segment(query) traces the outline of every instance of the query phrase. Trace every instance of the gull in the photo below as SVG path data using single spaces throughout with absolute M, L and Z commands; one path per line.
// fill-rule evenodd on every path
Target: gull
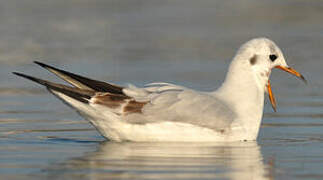
M 272 107 L 276 112 L 276 102 L 272 92 L 269 77 L 273 68 L 277 68 L 292 74 L 306 82 L 305 78 L 295 70 L 288 66 L 281 50 L 274 42 L 266 38 L 255 38 L 245 43 L 239 48 L 230 65 L 224 83 L 217 89 L 210 92 L 204 92 L 169 83 L 159 82 L 147 84 L 142 89 L 131 84 L 126 87 L 95 80 L 65 71 L 40 62 L 34 62 L 69 83 L 70 86 L 47 81 L 17 72 L 12 73 L 45 86 L 54 95 L 73 108 L 93 125 L 101 135 L 110 140 L 117 141 L 154 142 L 217 142 L 250 141 L 256 140 L 259 130 L 263 114 L 265 92 L 268 93 Z

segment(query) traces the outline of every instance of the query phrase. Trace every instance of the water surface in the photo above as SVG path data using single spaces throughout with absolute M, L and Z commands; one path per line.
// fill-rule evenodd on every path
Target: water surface
M 319 1 L 288 0 L 284 1 L 215 1 L 211 0 L 193 1 L 188 0 L 162 1 L 140 1 L 62 0 L 50 1 L 36 0 L 14 1 L 0 1 L 0 119 L 0 168 L 1 178 L 8 179 L 322 179 L 323 155 L 323 126 L 322 59 L 323 35 L 322 31 L 323 3 Z M 278 102 L 278 112 L 274 113 L 266 99 L 265 111 L 258 142 L 213 144 L 167 143 L 118 143 L 107 141 L 97 133 L 95 129 L 73 111 L 39 86 L 12 75 L 11 71 L 20 71 L 50 80 L 60 81 L 32 63 L 33 60 L 42 61 L 87 76 L 123 85 L 131 83 L 139 86 L 154 81 L 164 81 L 179 84 L 199 90 L 212 90 L 221 84 L 230 60 L 239 46 L 245 41 L 258 36 L 265 36 L 274 40 L 282 49 L 289 64 L 305 75 L 309 82 L 307 86 L 295 78 L 283 72 L 274 69 L 271 77 L 273 89 Z

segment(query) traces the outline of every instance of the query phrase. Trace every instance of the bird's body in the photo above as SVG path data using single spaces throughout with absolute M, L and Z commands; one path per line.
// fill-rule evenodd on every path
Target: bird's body
M 111 99 L 111 95 L 106 93 L 100 93 L 91 99 L 89 104 L 82 103 L 62 93 L 53 91 L 57 96 L 68 102 L 74 107 L 94 125 L 101 134 L 109 139 L 117 141 L 152 141 L 156 142 L 161 141 L 203 142 L 218 141 L 236 141 L 243 137 L 248 140 L 250 135 L 236 119 L 236 115 L 227 104 L 218 98 L 215 94 L 199 92 L 169 84 L 153 84 L 148 87 L 141 89 L 133 87 L 124 89 L 125 92 L 130 93 L 132 98 L 115 97 L 114 102 L 107 104 L 105 99 Z
M 244 44 L 233 59 L 223 85 L 215 91 L 209 92 L 202 92 L 167 83 L 151 83 L 142 88 L 133 86 L 123 87 L 89 79 L 37 62 L 36 63 L 47 69 L 71 84 L 73 87 L 67 86 L 46 81 L 19 73 L 14 73 L 44 85 L 55 95 L 74 108 L 92 124 L 106 138 L 116 141 L 145 141 L 153 142 L 170 141 L 193 142 L 230 141 L 255 140 L 257 137 L 263 113 L 264 95 L 268 88 L 274 108 L 274 101 L 271 91 L 269 81 L 270 72 L 273 67 L 278 67 L 302 78 L 302 76 L 295 73 L 293 69 L 288 67 L 280 50 L 273 42 L 265 38 L 257 38 Z

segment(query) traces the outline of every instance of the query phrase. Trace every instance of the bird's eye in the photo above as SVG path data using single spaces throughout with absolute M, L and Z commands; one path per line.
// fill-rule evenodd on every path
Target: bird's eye
M 270 55 L 269 56 L 270 59 L 273 63 L 277 58 L 277 56 L 273 54 L 272 54 Z

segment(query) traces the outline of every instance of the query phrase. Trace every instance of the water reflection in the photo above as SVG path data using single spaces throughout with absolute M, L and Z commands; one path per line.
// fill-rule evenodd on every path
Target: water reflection
M 59 164 L 55 164 L 45 170 L 47 178 L 52 179 L 65 179 L 84 178 L 96 180 L 105 178 L 120 179 L 193 179 L 225 178 L 226 179 L 269 179 L 266 166 L 264 165 L 261 153 L 260 148 L 256 142 L 226 143 L 207 144 L 178 143 L 123 143 L 105 142 L 99 145 L 97 151 L 88 153 L 81 157 L 75 158 Z

